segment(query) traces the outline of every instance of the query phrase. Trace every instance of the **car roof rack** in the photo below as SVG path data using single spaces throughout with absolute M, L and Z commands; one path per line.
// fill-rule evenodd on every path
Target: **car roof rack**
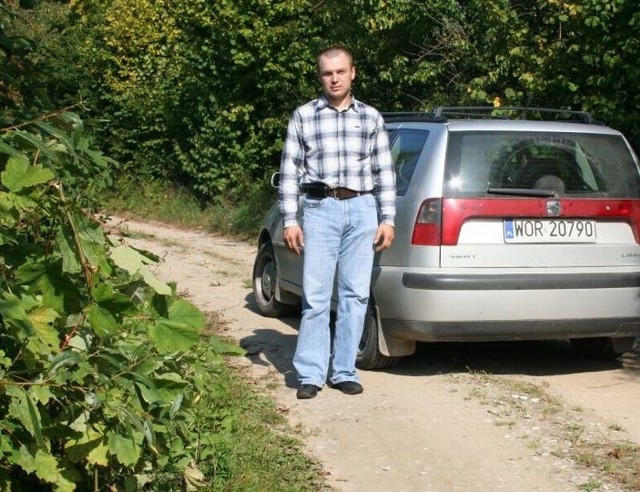
M 507 106 L 503 107 L 487 106 L 478 106 L 450 107 L 440 106 L 433 109 L 432 112 L 434 118 L 448 119 L 482 118 L 491 119 L 514 119 L 548 121 L 556 121 L 579 122 L 587 124 L 593 124 L 594 120 L 591 114 L 587 112 L 564 109 L 556 109 L 540 107 L 527 107 Z
M 406 111 L 404 112 L 383 112 L 382 115 L 386 122 L 390 122 L 395 120 L 410 121 L 446 122 L 446 118 L 440 116 L 436 118 L 434 115 L 433 111 L 413 112 Z
M 569 122 L 578 122 L 588 124 L 596 123 L 590 113 L 583 111 L 537 107 L 524 107 L 508 106 L 504 107 L 486 106 L 465 106 L 457 107 L 437 106 L 430 111 L 416 112 L 386 112 L 382 113 L 386 122 L 401 120 L 437 122 L 444 122 L 454 119 L 499 119 L 512 120 L 517 119 L 526 120 Z

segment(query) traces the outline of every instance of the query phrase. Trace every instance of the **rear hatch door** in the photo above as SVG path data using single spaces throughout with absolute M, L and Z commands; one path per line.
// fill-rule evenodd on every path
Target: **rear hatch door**
M 589 126 L 559 124 L 553 129 L 519 130 L 453 131 L 449 134 L 441 219 L 441 267 L 469 268 L 602 267 L 640 265 L 640 182 L 637 161 L 627 142 L 618 132 L 602 127 L 596 132 Z

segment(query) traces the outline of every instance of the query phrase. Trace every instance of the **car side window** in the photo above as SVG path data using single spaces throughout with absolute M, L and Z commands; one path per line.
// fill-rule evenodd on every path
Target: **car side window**
M 390 135 L 392 139 L 391 148 L 391 153 L 394 163 L 396 175 L 396 194 L 401 197 L 406 193 L 415 169 L 417 161 L 430 132 L 426 130 L 401 129 L 394 132 L 394 136 Z

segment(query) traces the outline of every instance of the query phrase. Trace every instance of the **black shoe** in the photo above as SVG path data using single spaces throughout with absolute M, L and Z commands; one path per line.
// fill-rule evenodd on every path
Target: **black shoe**
M 335 388 L 341 391 L 345 394 L 352 395 L 359 394 L 363 392 L 363 387 L 360 383 L 353 381 L 345 381 L 333 384 L 333 388 Z
M 302 384 L 297 391 L 297 399 L 310 399 L 316 397 L 319 390 L 319 388 L 312 384 Z

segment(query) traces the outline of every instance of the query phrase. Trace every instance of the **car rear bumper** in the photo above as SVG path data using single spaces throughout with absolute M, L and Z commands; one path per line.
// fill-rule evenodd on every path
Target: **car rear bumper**
M 395 337 L 420 341 L 466 341 L 521 340 L 607 336 L 617 337 L 640 336 L 640 272 L 631 269 L 614 273 L 601 271 L 572 273 L 557 271 L 539 274 L 524 271 L 504 273 L 484 273 L 460 272 L 452 273 L 407 271 L 401 268 L 383 268 L 374 273 L 374 296 L 380 312 L 385 333 Z
M 491 274 L 487 275 L 467 274 L 448 275 L 411 273 L 407 272 L 402 275 L 402 283 L 404 287 L 411 289 L 434 290 L 503 290 L 576 289 L 580 290 L 585 289 L 640 288 L 640 272 L 614 273 L 591 273 L 569 274 L 564 273 L 546 274 Z
M 630 319 L 619 318 L 615 319 L 546 320 L 535 320 L 439 322 L 412 321 L 388 319 L 383 319 L 383 328 L 387 334 L 397 338 L 428 342 L 439 341 L 443 342 L 466 341 L 505 341 L 577 338 L 590 337 L 634 337 L 640 335 L 640 319 L 634 318 Z

